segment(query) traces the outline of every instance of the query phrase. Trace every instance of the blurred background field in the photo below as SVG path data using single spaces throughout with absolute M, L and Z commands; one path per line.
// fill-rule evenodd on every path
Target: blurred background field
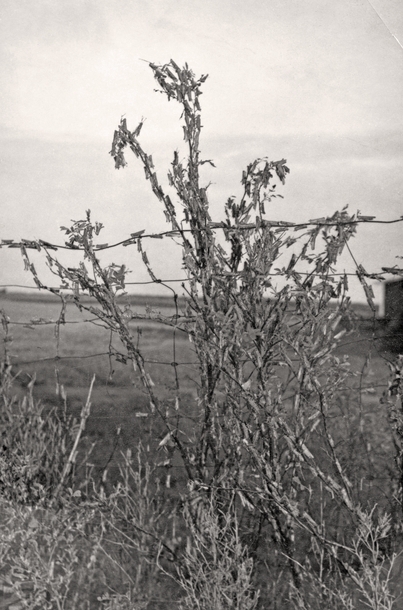
M 112 477 L 122 451 L 135 447 L 140 439 L 158 457 L 158 444 L 166 433 L 158 417 L 153 416 L 138 374 L 130 362 L 123 363 L 111 353 L 124 352 L 118 337 L 111 337 L 110 331 L 102 327 L 89 312 L 79 310 L 72 302 L 67 303 L 65 324 L 57 325 L 61 310 L 60 300 L 52 295 L 4 293 L 0 296 L 0 307 L 10 319 L 6 344 L 16 378 L 14 386 L 16 392 L 22 391 L 35 376 L 35 396 L 49 408 L 62 408 L 63 401 L 60 395 L 60 384 L 65 389 L 69 414 L 78 417 L 94 374 L 96 378 L 91 400 L 92 408 L 86 430 L 87 448 L 95 443 L 90 460 L 101 474 L 107 465 Z M 348 359 L 352 373 L 348 391 L 338 398 L 335 415 L 339 429 L 339 437 L 348 452 L 355 451 L 369 462 L 365 468 L 370 475 L 366 484 L 372 486 L 376 478 L 385 476 L 377 466 L 385 461 L 390 451 L 390 433 L 386 417 L 379 409 L 379 401 L 388 384 L 390 354 L 384 337 L 387 331 L 383 321 L 375 318 L 367 306 L 355 305 L 354 310 L 359 325 L 353 332 L 349 325 L 337 351 L 338 357 Z M 161 316 L 169 319 L 176 314 L 173 298 L 137 296 L 126 299 L 132 313 L 140 317 L 130 321 L 130 330 L 137 340 L 161 405 L 175 416 L 174 405 L 177 394 L 188 420 L 182 423 L 184 434 L 191 435 L 193 418 L 197 416 L 197 392 L 198 378 L 197 359 L 186 333 L 163 324 L 156 319 Z M 182 466 L 178 460 L 168 473 L 163 466 L 165 453 L 161 451 L 161 479 L 172 489 L 180 482 Z M 364 439 L 364 427 L 366 439 L 371 438 L 371 447 L 357 448 L 361 435 Z M 177 311 L 183 314 L 181 301 Z M 59 328 L 58 340 L 55 332 Z
M 54 334 L 61 309 L 59 298 L 46 298 L 4 294 L 0 299 L 0 307 L 10 319 L 8 340 L 6 344 L 15 376 L 14 391 L 22 391 L 35 376 L 34 394 L 49 408 L 63 408 L 59 385 L 63 385 L 66 394 L 69 414 L 78 417 L 87 396 L 92 377 L 96 375 L 91 401 L 93 406 L 86 430 L 88 444 L 96 443 L 90 461 L 102 470 L 115 450 L 116 456 L 128 448 L 134 449 L 140 439 L 145 445 L 158 442 L 165 433 L 158 419 L 151 414 L 148 399 L 143 390 L 140 379 L 130 361 L 126 364 L 111 355 L 111 351 L 124 352 L 119 340 L 98 323 L 89 322 L 95 318 L 88 312 L 80 312 L 72 302 L 67 304 L 64 324 L 59 326 L 59 341 Z M 196 371 L 194 365 L 195 359 L 187 335 L 151 319 L 137 319 L 130 323 L 130 327 L 146 360 L 147 371 L 154 382 L 157 396 L 168 405 L 174 401 L 177 393 L 173 361 L 177 362 L 176 368 L 182 404 L 191 417 L 194 404 Z M 139 298 L 131 302 L 132 311 L 141 316 L 151 318 L 160 314 L 169 317 L 175 314 L 174 300 Z M 107 465 L 113 476 L 113 460 Z M 174 477 L 170 477 L 170 484 L 175 485 Z

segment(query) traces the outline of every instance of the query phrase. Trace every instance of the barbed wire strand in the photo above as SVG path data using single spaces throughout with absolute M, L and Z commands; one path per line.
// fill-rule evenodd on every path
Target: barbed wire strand
M 403 222 L 403 216 L 390 220 L 378 220 L 374 217 L 364 216 L 359 216 L 354 220 L 341 220 L 326 218 L 312 219 L 306 222 L 297 223 L 285 221 L 268 220 L 264 219 L 260 222 L 260 226 L 254 223 L 247 223 L 231 226 L 222 221 L 216 222 L 209 222 L 207 228 L 182 229 L 182 233 L 193 233 L 198 232 L 203 233 L 215 229 L 230 231 L 236 229 L 248 231 L 261 228 L 278 228 L 286 230 L 294 229 L 298 230 L 302 230 L 309 227 L 349 226 L 359 224 L 380 224 L 389 225 Z M 40 239 L 22 239 L 18 242 L 13 239 L 0 239 L 0 248 L 4 247 L 11 248 L 19 248 L 24 247 L 30 249 L 66 249 L 72 251 L 83 251 L 84 248 L 76 245 L 65 243 L 64 245 L 52 243 L 48 241 Z M 135 245 L 138 240 L 149 239 L 158 239 L 180 237 L 181 233 L 178 230 L 170 230 L 157 233 L 146 233 L 143 231 L 134 232 L 129 238 L 124 239 L 112 244 L 94 244 L 95 251 L 100 251 L 121 246 Z

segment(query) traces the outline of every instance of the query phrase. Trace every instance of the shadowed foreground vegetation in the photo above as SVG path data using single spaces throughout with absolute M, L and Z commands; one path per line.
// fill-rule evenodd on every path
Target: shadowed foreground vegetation
M 82 321 L 85 317 L 70 304 L 60 338 L 59 359 L 55 359 L 56 342 L 54 328 L 60 307 L 56 304 L 7 299 L 2 302 L 3 311 L 10 314 L 10 323 L 4 325 L 6 357 L 14 366 L 2 369 L 1 454 L 2 509 L 2 588 L 4 600 L 23 599 L 29 608 L 163 608 L 183 598 L 188 571 L 197 568 L 200 559 L 187 554 L 194 544 L 203 557 L 207 551 L 199 530 L 195 530 L 190 511 L 196 507 L 204 516 L 203 535 L 213 536 L 229 527 L 235 556 L 223 556 L 215 567 L 219 581 L 231 572 L 231 561 L 244 566 L 245 577 L 260 594 L 261 607 L 288 608 L 287 556 L 274 548 L 268 523 L 262 522 L 257 545 L 250 527 L 254 517 L 244 497 L 240 523 L 230 524 L 227 511 L 220 516 L 193 491 L 189 493 L 187 473 L 157 415 L 150 412 L 148 402 L 131 366 L 114 360 L 112 375 L 107 331 Z M 382 324 L 363 318 L 355 331 L 350 321 L 343 325 L 349 329 L 337 349 L 337 358 L 348 360 L 353 373 L 335 399 L 329 419 L 340 462 L 364 508 L 377 520 L 376 561 L 382 583 L 400 546 L 400 513 L 395 441 L 387 403 L 381 400 L 388 387 L 392 354 L 385 350 L 385 341 L 374 341 L 374 337 L 386 335 Z M 169 364 L 148 365 L 162 401 L 170 402 L 175 383 L 172 367 L 173 331 L 152 321 L 136 321 L 148 358 Z M 342 540 L 353 531 L 341 508 L 307 477 L 296 488 L 295 501 L 309 499 L 310 510 L 322 515 L 336 540 Z M 197 394 L 194 388 L 197 372 L 194 350 L 185 334 L 175 339 L 179 362 L 187 362 L 180 374 L 181 400 L 185 398 L 188 420 L 182 419 L 181 431 L 190 435 L 197 418 Z M 325 573 L 332 571 L 327 563 L 321 566 L 319 549 L 304 535 L 300 541 L 299 554 Z M 304 576 L 305 597 L 313 596 L 318 608 L 326 607 L 324 599 L 317 601 L 318 593 L 311 569 Z M 308 448 L 324 466 L 329 458 L 320 436 L 313 438 Z M 388 589 L 395 598 L 400 594 L 400 558 L 395 559 Z M 340 574 L 355 607 L 360 607 L 353 594 L 356 587 L 351 576 Z M 208 571 L 204 594 L 211 598 L 215 586 Z M 152 315 L 172 315 L 170 310 L 155 307 L 149 298 Z M 84 410 L 93 374 L 97 376 L 90 396 L 91 409 Z M 255 547 L 252 564 L 243 554 L 251 542 Z M 82 421 L 86 421 L 73 458 L 71 453 Z M 145 306 L 132 303 L 133 310 L 145 316 Z M 361 575 L 360 548 L 353 567 Z M 391 521 L 378 523 L 380 513 L 389 514 Z M 43 324 L 25 328 L 30 320 L 43 320 Z M 42 361 L 36 361 L 39 345 Z M 372 537 L 374 523 L 368 522 Z M 362 560 L 368 561 L 368 549 Z

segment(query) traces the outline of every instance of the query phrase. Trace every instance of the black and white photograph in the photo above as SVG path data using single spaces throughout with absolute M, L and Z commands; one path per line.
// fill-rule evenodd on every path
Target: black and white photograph
M 0 610 L 403 610 L 403 5 L 400 0 L 103 0 L 0 0 Z

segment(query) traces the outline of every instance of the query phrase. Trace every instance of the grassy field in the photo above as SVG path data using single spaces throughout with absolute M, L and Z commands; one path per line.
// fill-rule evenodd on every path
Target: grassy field
M 115 445 L 117 429 L 121 429 L 117 451 L 135 447 L 139 439 L 146 443 L 156 443 L 165 433 L 156 418 L 150 415 L 148 400 L 144 392 L 139 378 L 130 363 L 124 364 L 109 354 L 111 346 L 118 351 L 124 352 L 118 339 L 111 340 L 110 332 L 99 325 L 88 321 L 94 317 L 86 312 L 81 312 L 71 303 L 67 305 L 66 324 L 60 326 L 59 343 L 55 336 L 55 325 L 60 313 L 60 304 L 58 300 L 29 300 L 3 297 L 0 301 L 0 307 L 10 319 L 9 333 L 12 340 L 7 342 L 14 374 L 18 374 L 14 384 L 16 390 L 25 388 L 35 374 L 35 396 L 50 407 L 61 408 L 63 402 L 57 392 L 57 379 L 65 388 L 69 413 L 78 416 L 87 396 L 92 376 L 97 375 L 92 396 L 92 410 L 86 429 L 89 442 L 97 442 L 91 459 L 100 468 L 107 463 Z M 155 383 L 156 392 L 161 401 L 174 399 L 176 386 L 174 368 L 171 364 L 174 360 L 178 363 L 177 367 L 181 399 L 189 404 L 189 414 L 195 393 L 195 358 L 187 336 L 157 322 L 139 319 L 130 323 L 131 328 L 146 359 L 148 372 Z M 176 312 L 169 301 L 138 299 L 132 305 L 133 311 L 142 316 L 155 315 L 159 312 L 168 317 Z
M 93 461 L 101 470 L 108 461 L 116 443 L 117 428 L 121 429 L 117 451 L 135 447 L 138 440 L 155 445 L 166 434 L 157 418 L 151 416 L 147 399 L 138 376 L 130 364 L 123 364 L 109 354 L 111 346 L 118 351 L 123 351 L 118 338 L 112 338 L 108 330 L 90 321 L 94 317 L 87 312 L 80 312 L 74 304 L 68 303 L 66 313 L 66 324 L 60 326 L 59 341 L 54 334 L 61 307 L 58 299 L 27 299 L 12 295 L 1 295 L 0 307 L 10 318 L 9 332 L 12 338 L 7 344 L 16 379 L 15 388 L 24 388 L 35 374 L 35 396 L 51 407 L 61 408 L 62 401 L 57 391 L 57 381 L 65 387 L 69 412 L 77 417 L 86 398 L 92 377 L 97 375 L 92 396 L 92 410 L 86 430 L 88 443 L 96 443 L 92 456 Z M 345 423 L 345 435 L 349 436 L 356 426 L 365 426 L 373 431 L 374 445 L 381 447 L 386 434 L 387 423 L 378 408 L 380 398 L 387 385 L 389 352 L 382 350 L 383 342 L 378 339 L 384 330 L 379 322 L 375 328 L 365 308 L 356 307 L 357 313 L 366 319 L 360 324 L 361 331 L 345 335 L 338 350 L 340 357 L 348 356 L 352 369 L 356 374 L 352 381 L 353 387 L 362 386 L 362 391 L 355 395 L 353 413 L 351 399 L 340 400 L 339 415 Z M 175 370 L 171 363 L 175 360 L 182 404 L 189 417 L 188 425 L 191 429 L 197 390 L 197 372 L 196 357 L 186 334 L 149 319 L 137 319 L 129 323 L 147 362 L 147 369 L 155 384 L 156 392 L 162 403 L 172 403 L 176 393 Z M 143 317 L 154 317 L 159 313 L 169 317 L 175 313 L 172 300 L 143 297 L 131 298 L 131 310 Z M 175 485 L 175 477 L 170 481 Z
M 15 377 L 13 392 L 22 394 L 35 376 L 34 396 L 44 403 L 46 409 L 62 410 L 64 402 L 60 394 L 60 383 L 66 388 L 68 413 L 78 419 L 94 374 L 96 378 L 91 400 L 92 406 L 85 432 L 85 439 L 77 462 L 78 466 L 87 450 L 93 447 L 89 460 L 94 481 L 98 483 L 107 469 L 106 487 L 110 490 L 117 477 L 123 454 L 130 448 L 134 455 L 140 440 L 163 490 L 165 522 L 170 527 L 171 508 L 177 505 L 179 494 L 185 491 L 187 477 L 177 452 L 170 456 L 169 446 L 157 447 L 167 433 L 160 418 L 152 413 L 138 374 L 129 361 L 126 365 L 111 354 L 114 350 L 124 352 L 119 340 L 94 320 L 90 312 L 80 312 L 73 303 L 67 305 L 65 324 L 60 325 L 58 339 L 55 333 L 61 309 L 59 300 L 24 299 L 11 295 L 1 295 L 0 308 L 9 319 L 8 328 L 3 327 L 4 348 L 8 353 Z M 352 374 L 344 390 L 337 395 L 328 418 L 343 467 L 354 489 L 359 491 L 362 507 L 386 506 L 390 498 L 394 452 L 391 432 L 386 409 L 379 401 L 388 384 L 389 371 L 388 362 L 394 356 L 385 349 L 386 342 L 380 339 L 387 332 L 381 321 L 371 320 L 366 309 L 355 307 L 355 313 L 361 317 L 357 330 L 346 332 L 337 350 L 337 357 L 348 360 Z M 176 395 L 180 396 L 182 417 L 179 428 L 189 439 L 197 417 L 197 402 L 198 370 L 193 345 L 186 334 L 156 321 L 157 315 L 172 316 L 176 313 L 171 300 L 142 298 L 131 298 L 130 310 L 139 317 L 130 322 L 130 329 L 137 338 L 162 409 L 172 409 Z M 331 512 L 331 524 L 334 531 L 345 528 L 342 512 L 329 505 L 324 508 Z M 319 456 L 321 449 L 313 440 L 311 450 Z M 149 597 L 153 597 L 156 580 L 152 576 Z M 270 598 L 270 588 L 265 577 L 262 586 Z M 161 579 L 161 590 L 167 595 L 167 584 Z M 162 608 L 166 602 L 157 603 L 148 607 Z M 166 467 L 168 454 L 173 461 Z M 178 593 L 172 592 L 167 599 Z

